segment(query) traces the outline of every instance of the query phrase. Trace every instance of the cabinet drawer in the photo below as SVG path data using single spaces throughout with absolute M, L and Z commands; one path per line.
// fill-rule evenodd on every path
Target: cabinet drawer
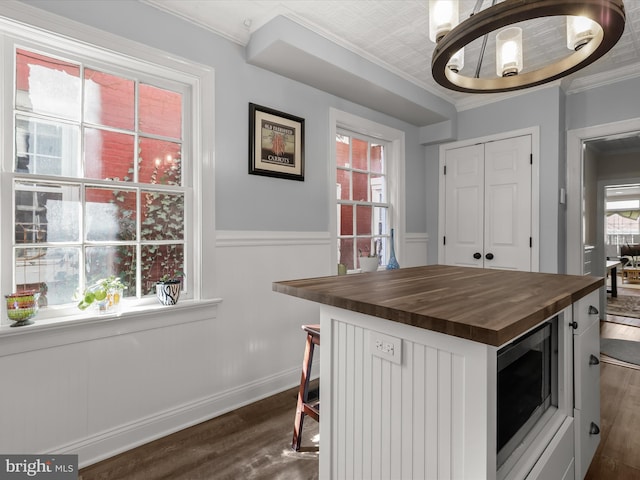
M 574 413 L 575 421 L 575 459 L 576 479 L 582 479 L 587 471 L 600 440 L 600 376 L 599 353 L 599 323 L 595 323 L 580 335 L 574 335 L 574 363 L 575 405 Z
M 599 430 L 599 422 L 592 422 L 593 416 L 586 411 L 574 410 L 575 430 L 575 478 L 581 480 L 585 477 L 594 455 L 600 441 L 600 433 L 595 433 L 591 430 L 592 424 L 596 424 Z
M 574 406 L 577 410 L 585 408 L 582 402 L 589 402 L 590 405 L 594 399 L 598 401 L 599 407 L 600 379 L 600 340 L 599 329 L 600 327 L 599 322 L 593 324 L 585 331 L 579 335 L 574 335 Z
M 571 478 L 573 480 L 574 454 L 574 421 L 569 417 L 565 421 L 529 474 L 525 480 L 542 480 Z
M 599 305 L 600 291 L 599 289 L 594 291 L 577 301 L 573 306 L 573 322 L 575 322 L 574 331 L 574 335 L 580 335 L 593 324 L 598 322 L 600 318 Z

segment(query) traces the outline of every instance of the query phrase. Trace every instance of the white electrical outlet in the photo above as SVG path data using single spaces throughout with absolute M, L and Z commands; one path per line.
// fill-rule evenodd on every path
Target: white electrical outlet
M 402 339 L 386 335 L 378 332 L 370 331 L 369 334 L 370 339 L 369 344 L 371 354 L 397 364 L 401 364 L 401 359 Z

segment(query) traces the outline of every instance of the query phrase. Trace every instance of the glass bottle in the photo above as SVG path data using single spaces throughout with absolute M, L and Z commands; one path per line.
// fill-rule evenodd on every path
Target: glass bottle
M 392 270 L 400 268 L 400 267 L 395 255 L 394 236 L 394 230 L 392 227 L 390 234 L 390 256 L 386 268 L 388 270 Z

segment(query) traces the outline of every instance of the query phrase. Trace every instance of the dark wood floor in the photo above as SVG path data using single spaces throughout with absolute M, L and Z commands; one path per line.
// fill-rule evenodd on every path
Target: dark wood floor
M 601 442 L 584 480 L 640 480 L 640 367 L 602 356 L 601 371 Z M 601 322 L 601 338 L 618 338 L 640 341 L 640 319 L 613 316 L 607 315 L 607 322 Z M 640 289 L 624 288 L 624 284 L 618 294 L 631 295 L 640 295 Z
M 303 451 L 294 453 L 290 448 L 293 419 L 295 411 L 296 390 L 285 392 L 158 440 L 81 470 L 80 480 L 182 480 L 253 479 L 310 480 L 318 478 L 318 424 L 309 418 L 304 426 Z M 640 367 L 626 364 L 604 357 L 601 366 L 601 441 L 585 480 L 640 480 Z M 636 320 L 638 326 L 601 322 L 602 337 L 623 338 L 640 341 L 640 320 Z
M 312 480 L 318 478 L 318 438 L 319 424 L 308 417 L 304 424 L 301 452 L 290 450 L 297 396 L 297 389 L 287 391 L 184 430 L 80 470 L 80 480 L 250 480 L 299 480 Z

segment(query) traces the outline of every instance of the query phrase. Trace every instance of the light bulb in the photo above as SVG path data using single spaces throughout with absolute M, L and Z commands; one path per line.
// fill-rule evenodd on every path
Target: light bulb
M 429 38 L 434 42 L 438 41 L 458 24 L 458 4 L 457 0 L 429 0 Z
M 496 74 L 502 77 L 516 75 L 523 69 L 522 46 L 522 29 L 515 27 L 510 27 L 499 32 L 496 36 Z
M 567 16 L 567 48 L 571 50 L 578 50 L 591 41 L 601 27 L 597 23 L 586 17 L 578 16 Z
M 464 47 L 457 52 L 451 58 L 447 64 L 447 68 L 456 73 L 463 69 L 464 63 Z

